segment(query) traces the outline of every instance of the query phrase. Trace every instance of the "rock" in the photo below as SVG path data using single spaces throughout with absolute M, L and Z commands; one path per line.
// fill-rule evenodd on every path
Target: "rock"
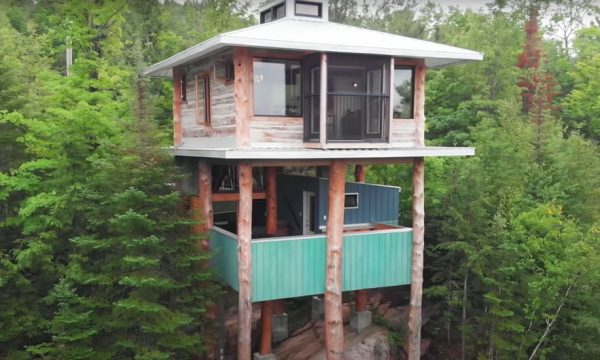
M 347 348 L 344 353 L 344 360 L 364 360 L 368 359 L 379 360 L 390 359 L 390 345 L 388 339 L 388 332 L 382 329 L 364 338 L 361 342 Z
M 388 309 L 383 316 L 384 323 L 390 328 L 395 331 L 402 333 L 407 333 L 408 313 L 408 306 L 402 306 L 404 307 L 392 308 Z
M 388 303 L 381 304 L 377 306 L 375 311 L 377 315 L 382 316 L 386 313 L 391 305 L 391 303 L 387 302 Z
M 342 314 L 343 324 L 347 324 L 350 322 L 352 310 L 352 307 L 350 303 L 344 303 L 342 306 Z

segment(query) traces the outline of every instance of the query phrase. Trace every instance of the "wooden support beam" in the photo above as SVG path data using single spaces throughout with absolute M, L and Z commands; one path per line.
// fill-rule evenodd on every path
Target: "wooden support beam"
M 249 164 L 241 163 L 238 166 L 239 196 L 237 219 L 238 251 L 238 272 L 239 286 L 238 309 L 238 360 L 251 360 L 251 328 L 252 302 L 251 298 L 252 284 L 252 269 L 251 248 L 252 226 L 252 187 L 253 183 L 252 168 Z
M 409 310 L 407 352 L 409 360 L 420 360 L 420 355 L 422 315 L 423 268 L 424 256 L 424 158 L 419 158 L 414 160 L 413 167 L 412 181 L 413 191 L 412 213 L 413 223 L 413 243 L 412 264 L 411 287 L 410 301 Z
M 272 336 L 272 301 L 266 301 L 261 304 L 261 338 L 260 349 L 259 351 L 260 355 L 266 355 L 272 352 L 271 348 Z
M 320 98 L 319 119 L 320 123 L 319 130 L 319 140 L 321 149 L 326 147 L 326 140 L 327 136 L 326 132 L 327 126 L 326 122 L 327 120 L 327 62 L 327 53 L 321 53 L 320 70 Z
M 252 78 L 253 68 L 252 59 L 247 48 L 236 47 L 234 51 L 234 81 L 235 103 L 235 120 L 236 142 L 238 148 L 245 148 L 250 147 L 250 118 L 253 113 Z
M 215 202 L 236 201 L 239 201 L 240 194 L 238 193 L 213 193 L 212 196 L 212 201 Z M 266 199 L 266 193 L 264 192 L 253 192 L 252 194 L 252 198 L 256 200 L 257 199 Z
M 266 193 L 266 234 L 269 236 L 275 235 L 277 232 L 277 224 L 278 220 L 277 215 L 277 195 L 276 172 L 276 167 L 265 167 Z
M 367 311 L 367 290 L 356 290 L 355 293 L 355 311 L 358 312 Z M 361 183 L 365 183 L 365 170 L 363 165 L 357 164 L 354 172 L 355 182 Z
M 181 116 L 181 103 L 182 85 L 181 83 L 182 71 L 180 67 L 174 67 L 172 72 L 173 74 L 173 137 L 174 145 L 177 146 L 181 144 L 183 135 L 182 133 Z
M 344 339 L 343 330 L 342 307 L 342 259 L 343 237 L 344 211 L 345 177 L 345 171 L 346 165 L 343 160 L 333 160 L 330 166 L 329 181 L 327 227 L 326 280 L 326 286 L 324 299 L 325 313 L 325 335 L 327 354 L 327 360 L 341 360 L 343 356 Z
M 425 77 L 426 71 L 425 64 L 422 62 L 415 67 L 414 114 L 416 128 L 415 133 L 415 146 L 425 146 L 425 117 L 424 113 L 425 109 Z

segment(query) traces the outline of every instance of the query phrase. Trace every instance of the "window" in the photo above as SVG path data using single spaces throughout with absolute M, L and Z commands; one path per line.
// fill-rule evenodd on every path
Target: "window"
M 344 199 L 344 208 L 347 209 L 354 209 L 359 207 L 358 204 L 358 193 L 346 193 Z
M 263 59 L 255 59 L 253 65 L 254 87 L 254 115 L 275 116 L 301 116 L 301 99 L 300 62 L 287 60 Z
M 225 79 L 227 82 L 234 81 L 235 76 L 234 69 L 234 65 L 233 61 L 229 61 L 225 63 Z
M 210 125 L 211 120 L 210 113 L 210 88 L 209 77 L 207 73 L 198 73 L 195 77 L 195 99 L 196 121 L 199 125 L 200 124 Z
M 322 4 L 318 3 L 309 2 L 303 1 L 295 1 L 295 14 L 298 15 L 316 17 L 322 17 Z
M 181 99 L 181 100 L 183 103 L 187 102 L 187 83 L 185 74 L 182 74 L 180 78 Z
M 284 17 L 285 15 L 285 6 L 284 2 L 274 6 L 268 9 L 261 12 L 260 17 L 260 23 L 267 23 Z
M 394 71 L 393 115 L 394 118 L 405 119 L 413 119 L 414 78 L 414 67 L 396 67 Z

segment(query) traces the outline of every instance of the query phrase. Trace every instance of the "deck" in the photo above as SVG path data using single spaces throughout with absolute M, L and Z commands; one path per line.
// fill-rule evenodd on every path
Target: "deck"
M 326 250 L 326 234 L 253 239 L 251 244 L 252 258 L 252 301 L 256 302 L 323 294 L 325 290 Z M 344 233 L 343 256 L 343 291 L 347 291 L 410 284 L 411 272 L 412 238 L 412 229 L 408 228 L 387 226 L 383 229 L 374 226 L 367 230 L 355 228 Z M 215 226 L 210 231 L 211 248 L 215 253 L 213 257 L 213 265 L 216 276 L 227 285 L 238 291 L 237 235 Z

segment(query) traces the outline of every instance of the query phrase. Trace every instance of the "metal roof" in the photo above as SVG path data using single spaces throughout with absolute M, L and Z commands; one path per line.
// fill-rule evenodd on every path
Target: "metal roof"
M 483 54 L 475 51 L 413 38 L 377 31 L 337 23 L 295 18 L 284 18 L 271 22 L 257 25 L 219 35 L 183 51 L 146 69 L 143 74 L 154 76 L 171 76 L 171 69 L 176 66 L 193 62 L 217 51 L 236 46 L 269 49 L 381 55 L 419 59 L 424 59 L 427 67 L 438 67 L 484 59 Z

